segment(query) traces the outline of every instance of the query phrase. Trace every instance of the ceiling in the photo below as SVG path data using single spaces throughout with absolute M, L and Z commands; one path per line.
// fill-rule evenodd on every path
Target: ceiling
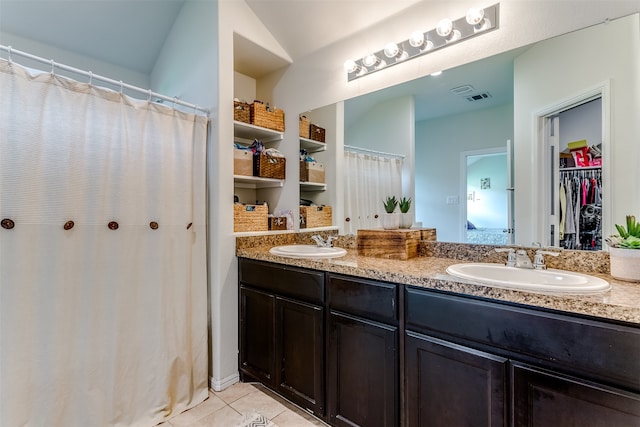
M 151 73 L 156 60 L 185 0 L 0 0 L 0 31 L 13 34 L 133 70 L 147 75 Z M 423 0 L 244 0 L 288 53 L 294 61 L 312 52 L 327 46 L 375 24 Z M 471 73 L 453 69 L 437 78 L 425 78 L 367 96 L 359 101 L 349 101 L 349 117 L 354 118 L 380 100 L 410 94 L 416 98 L 416 119 L 421 119 L 501 104 L 512 96 L 512 58 L 508 54 L 496 61 L 486 61 L 473 65 Z M 477 92 L 490 92 L 491 98 L 471 104 L 463 97 L 449 93 L 449 89 L 462 85 L 472 85 Z M 244 47 L 238 51 L 250 52 L 251 42 L 237 37 L 234 42 Z M 261 62 L 271 67 L 280 67 L 282 63 L 267 55 Z M 242 67 L 240 62 L 237 66 L 242 73 Z

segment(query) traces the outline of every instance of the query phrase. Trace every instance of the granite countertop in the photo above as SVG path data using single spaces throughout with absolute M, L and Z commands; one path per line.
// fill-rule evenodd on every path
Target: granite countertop
M 576 294 L 553 294 L 505 289 L 466 282 L 446 274 L 446 268 L 450 265 L 463 262 L 459 259 L 430 256 L 421 256 L 407 260 L 396 260 L 359 256 L 356 249 L 348 249 L 346 256 L 340 258 L 320 260 L 286 258 L 269 254 L 269 248 L 274 245 L 272 241 L 271 245 L 236 244 L 236 256 L 241 257 L 318 270 L 432 289 L 539 307 L 633 323 L 640 325 L 640 283 L 630 283 L 616 280 L 607 274 L 586 272 L 611 282 L 612 288 L 604 293 L 584 295 Z

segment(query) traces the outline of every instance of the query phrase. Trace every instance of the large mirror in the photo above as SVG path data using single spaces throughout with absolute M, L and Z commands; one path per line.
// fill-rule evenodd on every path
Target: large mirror
M 598 179 L 601 204 L 598 221 L 602 235 L 611 234 L 614 224 L 640 209 L 637 168 L 628 161 L 629 153 L 637 153 L 639 84 L 636 73 L 639 68 L 639 14 L 629 16 L 571 33 L 449 70 L 438 76 L 430 76 L 345 101 L 345 145 L 381 152 L 401 154 L 405 157 L 405 175 L 411 182 L 404 185 L 403 192 L 414 197 L 415 224 L 436 228 L 439 241 L 499 244 L 556 244 L 560 221 L 558 194 L 554 193 L 562 178 L 558 173 L 559 157 L 572 157 L 567 143 L 585 139 L 589 145 L 601 149 L 603 162 Z M 568 118 L 560 132 L 560 143 L 548 141 L 552 119 L 588 103 L 597 116 L 586 116 L 570 130 Z M 414 126 L 414 134 L 393 140 L 381 129 L 406 128 L 409 118 Z M 624 163 L 634 177 L 621 172 Z M 594 121 L 602 126 L 591 129 Z

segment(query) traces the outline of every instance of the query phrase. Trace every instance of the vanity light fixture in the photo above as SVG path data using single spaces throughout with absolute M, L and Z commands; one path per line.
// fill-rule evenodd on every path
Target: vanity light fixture
M 427 31 L 414 31 L 407 40 L 397 43 L 388 43 L 382 50 L 372 52 L 361 58 L 356 60 L 351 59 L 345 62 L 345 68 L 348 82 L 363 76 L 442 48 L 450 46 L 467 39 L 498 28 L 499 3 L 485 8 L 470 8 L 464 17 L 453 20 L 447 18 L 440 20 L 434 29 Z

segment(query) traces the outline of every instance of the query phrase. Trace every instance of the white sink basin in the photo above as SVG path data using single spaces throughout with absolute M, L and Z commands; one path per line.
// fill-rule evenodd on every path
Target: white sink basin
M 504 288 L 553 293 L 595 293 L 609 290 L 611 285 L 605 280 L 585 274 L 555 269 L 539 270 L 510 267 L 501 264 L 487 263 L 464 263 L 452 265 L 446 269 L 447 273 L 453 276 L 478 282 L 486 285 Z
M 335 258 L 344 256 L 347 252 L 345 249 L 336 247 L 320 247 L 313 245 L 284 245 L 271 248 L 269 252 L 274 255 L 292 258 Z

